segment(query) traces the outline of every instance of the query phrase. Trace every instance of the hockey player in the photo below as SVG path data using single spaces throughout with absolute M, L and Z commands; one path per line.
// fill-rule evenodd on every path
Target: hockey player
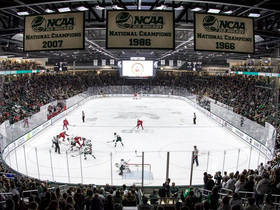
M 26 119 L 25 117 L 23 121 L 24 123 L 23 127 L 25 128 L 25 127 L 29 128 L 29 124 L 28 117 L 26 117 Z
M 240 119 L 240 127 L 243 127 L 244 123 L 244 119 L 243 115 Z
M 85 138 L 82 138 L 77 136 L 75 137 L 74 138 L 75 141 L 81 148 L 84 144 Z M 81 142 L 81 141 L 83 141 L 82 145 Z
M 92 147 L 91 140 L 86 140 L 85 142 L 85 146 L 83 148 L 84 159 L 86 160 L 87 159 L 87 155 L 91 155 L 95 160 L 96 158 L 92 153 Z
M 65 141 L 65 136 L 69 136 L 68 133 L 67 135 L 65 130 L 63 133 L 62 131 L 59 135 L 59 138 L 63 138 L 63 141 Z
M 70 142 L 70 149 L 69 147 L 70 151 L 73 151 L 73 149 L 77 144 L 74 138 L 75 137 L 71 137 Z
M 123 172 L 125 169 L 129 172 L 131 172 L 129 168 L 127 167 L 126 166 L 130 160 L 126 161 L 123 159 L 121 159 L 121 161 L 118 165 L 120 171 L 119 175 L 123 175 Z
M 143 121 L 138 119 L 137 122 L 137 126 L 136 126 L 138 130 L 140 125 L 142 128 L 142 130 L 144 130 L 143 125 Z
M 132 98 L 137 100 L 137 92 L 135 92 L 133 96 L 134 97 Z
M 117 142 L 120 142 L 122 145 L 123 146 L 125 145 L 122 143 L 122 139 L 118 134 L 114 133 L 114 135 L 115 141 L 114 139 L 115 143 L 115 148 L 117 146 Z
M 65 127 L 68 131 L 68 127 L 67 127 L 69 124 L 68 120 L 65 118 L 63 121 L 63 131 Z

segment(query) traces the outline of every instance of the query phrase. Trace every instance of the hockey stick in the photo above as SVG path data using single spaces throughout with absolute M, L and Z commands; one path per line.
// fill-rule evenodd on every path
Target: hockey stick
M 84 152 L 76 154 L 75 155 L 71 155 L 72 157 L 76 157 L 76 156 L 84 154 L 82 153 Z
M 97 158 L 93 155 L 91 156 L 95 159 Z
M 69 146 L 69 143 L 67 143 L 63 141 L 61 141 L 61 144 L 63 144 L 67 146 Z
M 114 140 L 110 141 L 107 141 L 107 143 L 110 143 L 116 141 Z
M 136 125 L 135 127 L 130 130 L 133 130 L 138 127 Z
M 75 125 L 69 125 L 67 126 L 75 127 Z

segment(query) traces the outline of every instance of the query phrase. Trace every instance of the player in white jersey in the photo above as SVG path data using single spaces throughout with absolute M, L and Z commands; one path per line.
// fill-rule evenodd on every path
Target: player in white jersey
M 84 159 L 86 160 L 87 159 L 87 155 L 91 155 L 95 160 L 96 158 L 92 153 L 92 145 L 91 140 L 86 140 L 85 142 L 85 146 L 83 148 Z

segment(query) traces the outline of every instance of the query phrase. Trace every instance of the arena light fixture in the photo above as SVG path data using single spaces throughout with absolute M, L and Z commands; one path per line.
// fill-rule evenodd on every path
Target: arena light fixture
M 155 9 L 162 10 L 167 8 L 167 6 L 165 5 L 160 5 L 162 6 L 155 7 Z
M 104 10 L 106 8 L 98 5 L 94 7 L 96 8 L 94 9 L 100 10 Z
M 176 7 L 175 6 L 174 10 L 181 10 L 185 9 L 185 7 L 181 5 L 182 6 Z
M 201 11 L 203 9 L 200 7 L 195 7 L 189 10 L 193 12 Z
M 61 12 L 70 12 L 72 10 L 68 7 L 61 7 L 63 8 L 58 8 L 58 11 Z
M 51 9 L 47 8 L 45 10 L 46 13 L 54 13 L 55 11 Z
M 80 11 L 85 11 L 90 10 L 86 7 L 84 6 L 80 6 L 75 8 Z
M 117 5 L 112 5 L 112 8 L 114 9 L 121 10 L 125 8 L 120 7 Z
M 249 17 L 257 17 L 255 18 L 260 17 L 260 13 L 252 12 L 250 12 L 248 16 Z
M 225 14 L 232 14 L 234 12 L 232 10 L 228 10 L 223 12 Z
M 27 11 L 18 11 L 17 14 L 21 16 L 27 15 L 31 14 Z
M 211 13 L 218 14 L 220 11 L 220 9 L 212 8 L 211 8 L 206 12 Z

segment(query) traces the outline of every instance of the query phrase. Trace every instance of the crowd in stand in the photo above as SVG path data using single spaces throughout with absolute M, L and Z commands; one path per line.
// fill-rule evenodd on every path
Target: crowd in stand
M 233 66 L 231 67 L 231 71 L 235 71 L 252 72 L 257 72 L 274 73 L 276 71 L 276 67 L 265 65 L 267 66 L 249 66 L 251 65 L 247 66 L 246 65 L 244 66 Z
M 70 75 L 58 75 L 48 74 L 46 75 L 33 75 L 30 77 L 25 76 L 20 79 L 14 80 L 4 84 L 3 89 L 3 100 L 1 101 L 0 116 L 0 123 L 4 122 L 5 120 L 9 120 L 11 124 L 18 121 L 39 111 L 41 106 L 49 103 L 56 100 L 60 100 L 69 98 L 82 92 L 87 90 L 87 85 L 91 85 L 86 80 L 86 76 L 82 78 L 78 76 Z
M 23 61 L 12 60 L 8 59 L 10 60 L 2 60 L 0 67 L 1 67 L 0 70 L 38 70 L 45 69 L 42 65 L 34 61 L 25 60 Z
M 206 172 L 204 173 L 202 178 L 204 182 L 203 188 L 195 189 L 191 186 L 186 189 L 179 189 L 173 181 L 170 185 L 170 179 L 163 183 L 162 187 L 156 189 L 150 194 L 144 194 L 134 185 L 129 187 L 124 184 L 118 187 L 107 184 L 103 186 L 97 186 L 93 184 L 72 186 L 66 188 L 52 187 L 50 182 L 45 181 L 41 181 L 22 176 L 18 177 L 11 174 L 0 163 L 0 169 L 3 174 L 0 178 L 0 209 L 11 210 L 66 210 L 70 209 L 79 210 L 112 210 L 114 209 L 119 210 L 125 207 L 138 207 L 139 210 L 150 209 L 162 209 L 173 206 L 172 209 L 201 210 L 242 210 L 276 210 L 279 205 L 280 191 L 280 170 L 279 166 L 272 168 L 269 162 L 266 164 L 261 163 L 256 170 L 248 170 L 244 169 L 241 173 L 239 171 L 228 173 L 225 171 L 223 175 L 218 171 L 214 177 Z

